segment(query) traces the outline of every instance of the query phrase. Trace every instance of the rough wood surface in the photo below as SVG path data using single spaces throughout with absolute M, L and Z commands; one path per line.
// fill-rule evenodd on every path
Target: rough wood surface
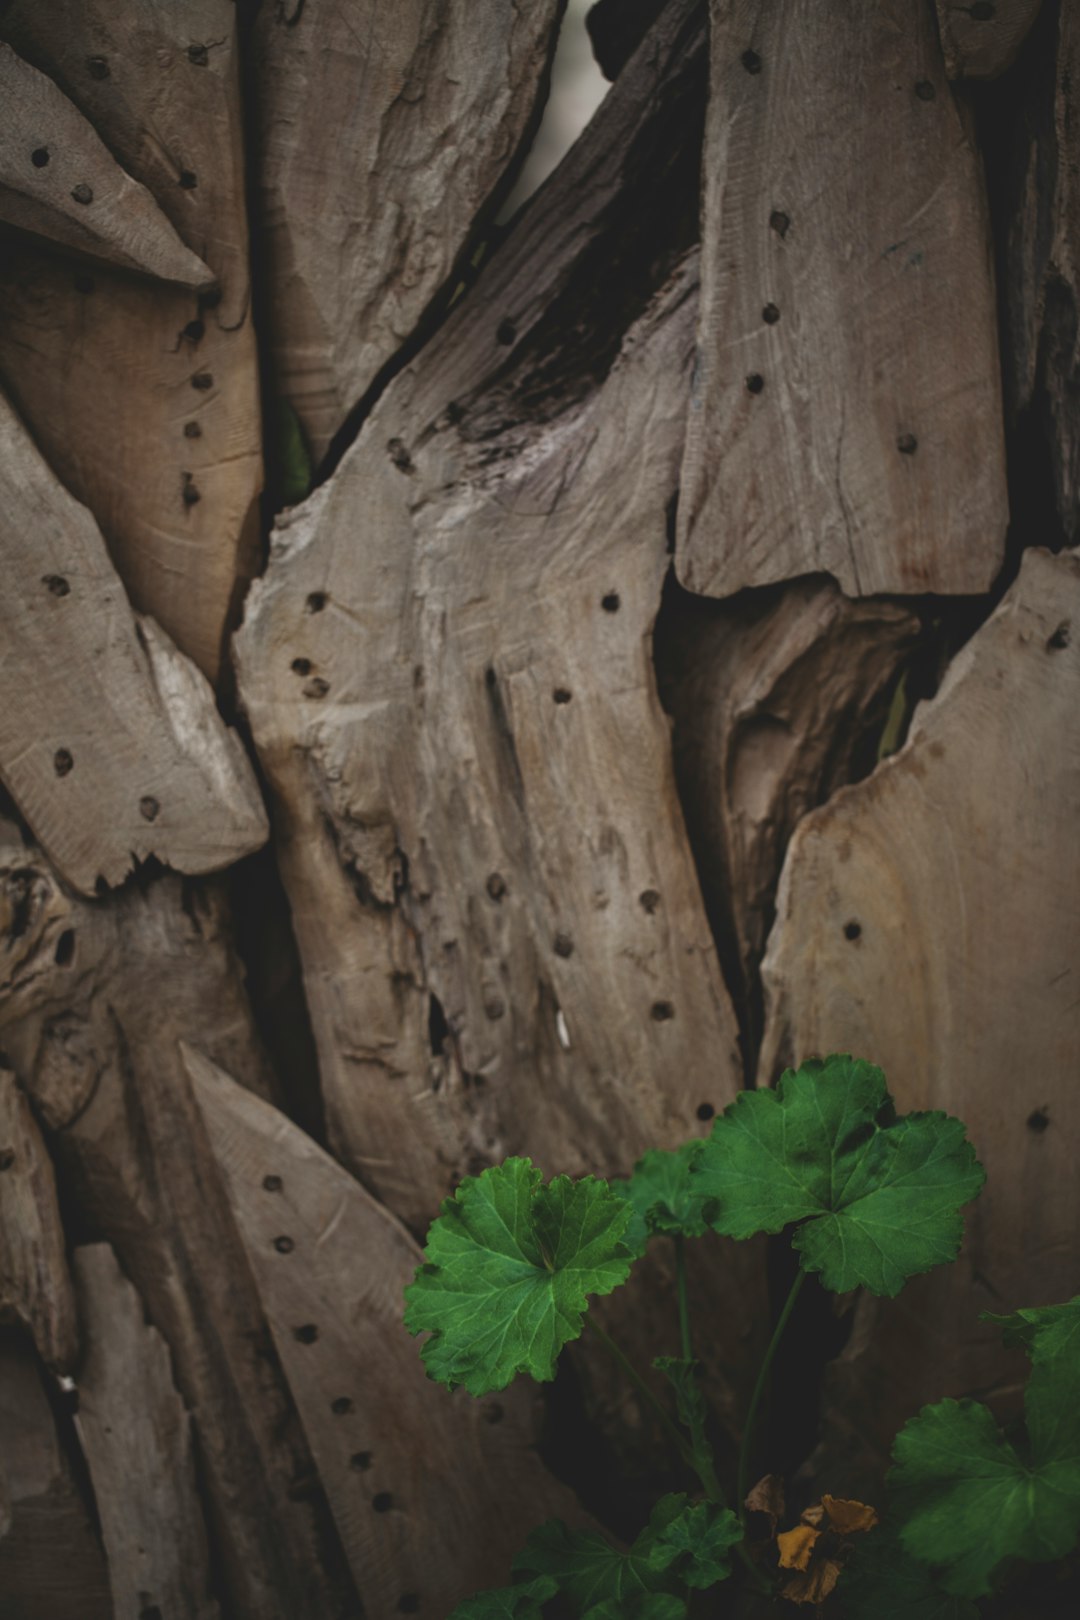
M 172 1353 L 176 1381 L 194 1420 L 202 1498 L 211 1528 L 224 1611 L 237 1620 L 357 1620 L 359 1611 L 328 1510 L 313 1479 L 313 1468 L 177 1044 L 189 1036 L 247 1086 L 267 1092 L 271 1081 L 252 1026 L 219 889 L 211 883 L 167 878 L 94 903 L 67 894 L 42 856 L 9 827 L 0 839 L 0 892 L 23 894 L 17 925 L 3 937 L 4 982 L 0 986 L 0 1042 L 50 1133 L 66 1198 L 79 1227 L 110 1243 Z
M 43 1361 L 57 1371 L 70 1372 L 77 1353 L 78 1340 L 75 1300 L 67 1265 L 65 1238 L 57 1201 L 55 1175 L 43 1138 L 12 1072 L 0 1066 L 0 1321 L 19 1321 L 30 1330 Z M 8 932 L 12 919 L 7 916 L 2 927 Z
M 278 1112 L 244 1089 L 193 1047 L 185 1047 L 185 1059 L 254 1274 L 257 1288 L 360 1594 L 366 1620 L 391 1620 L 401 1612 L 444 1613 L 473 1591 L 505 1579 L 515 1552 L 535 1525 L 550 1516 L 581 1519 L 573 1497 L 544 1471 L 535 1453 L 535 1395 L 525 1382 L 484 1402 L 448 1393 L 427 1379 L 417 1346 L 402 1326 L 403 1291 L 423 1256 L 402 1226 L 329 1156 Z
M 848 594 L 985 591 L 1001 565 L 1007 517 L 995 300 L 980 164 L 946 81 L 932 15 L 924 3 L 887 8 L 846 2 L 840 16 L 807 0 L 779 7 L 760 0 L 712 0 L 711 88 L 706 139 L 700 332 L 679 505 L 678 574 L 689 589 L 717 596 L 815 571 L 829 572 Z
M 980 1310 L 1002 1311 L 1060 1300 L 1075 1290 L 1080 1224 L 1080 1185 L 1072 1169 L 1080 1109 L 1075 1081 L 1080 1055 L 1076 946 L 1080 921 L 1080 740 L 1075 721 L 1080 694 L 1080 556 L 1027 551 L 1019 578 L 999 608 L 955 659 L 936 699 L 917 708 L 907 745 L 866 780 L 842 791 L 800 823 L 789 846 L 778 901 L 778 919 L 763 966 L 767 995 L 766 1041 L 759 1079 L 768 1084 L 785 1062 L 828 1051 L 853 1051 L 883 1065 L 900 1110 L 943 1109 L 966 1120 L 989 1183 L 967 1217 L 967 1245 L 961 1261 L 910 1284 L 899 1301 L 868 1306 L 878 1326 L 847 1363 L 841 1407 L 847 1436 L 885 1450 L 896 1427 L 925 1400 L 1001 1386 L 1000 1332 L 977 1319 Z
M 10 1519 L 7 1534 L 0 1534 L 0 1620 L 115 1620 L 104 1553 L 94 1531 L 91 1512 L 76 1482 L 43 1383 L 42 1368 L 22 1334 L 0 1328 L 0 1499 L 7 1498 Z
M 649 639 L 666 565 L 665 508 L 675 484 L 693 319 L 693 268 L 685 266 L 618 353 L 626 310 L 593 284 L 588 259 L 622 248 L 641 308 L 665 267 L 659 198 L 691 220 L 695 185 L 685 104 L 665 147 L 660 137 L 674 97 L 698 83 L 702 26 L 696 7 L 676 4 L 607 100 L 590 131 L 434 343 L 386 394 L 333 479 L 276 530 L 269 573 L 256 585 L 238 645 L 241 692 L 280 811 L 279 852 L 301 948 L 333 1148 L 412 1228 L 422 1230 L 456 1177 L 520 1148 L 551 1171 L 624 1170 L 645 1146 L 691 1135 L 700 1103 L 723 1106 L 735 1085 L 734 1024 L 705 920 L 675 794 L 667 730 L 655 693 Z M 562 331 L 576 323 L 576 342 L 558 375 Z M 632 173 L 639 187 L 631 203 L 620 182 Z
M 1039 12 L 1042 0 L 997 0 L 993 3 L 962 4 L 955 0 L 934 0 L 947 73 L 950 78 L 992 79 L 998 77 L 1014 60 Z
M 544 78 L 564 0 L 537 0 L 525 7 L 487 0 L 458 5 L 442 0 L 402 0 L 390 7 L 373 0 L 310 0 L 306 3 L 258 7 L 253 34 L 259 106 L 258 247 L 268 268 L 275 387 L 296 409 L 318 462 L 351 408 L 412 334 L 435 294 L 443 287 L 530 123 Z
M 92 894 L 99 879 L 114 886 L 150 855 L 183 872 L 202 872 L 224 867 L 263 844 L 268 830 L 259 790 L 239 737 L 222 723 L 206 680 L 150 621 L 133 614 L 92 516 L 57 482 L 7 401 L 0 394 L 0 535 L 6 570 L 0 613 L 5 654 L 0 666 L 0 775 L 41 843 L 69 883 Z
M 102 1526 L 116 1620 L 144 1620 L 148 1611 L 190 1620 L 218 1620 L 218 1606 L 208 1595 L 208 1560 L 205 1528 L 197 1501 L 190 1417 L 174 1385 L 168 1349 L 157 1330 L 146 1322 L 141 1298 L 122 1272 L 108 1243 L 76 1248 L 73 1261 L 86 1347 L 78 1372 L 78 1409 L 74 1424 L 88 1465 Z
M 673 719 L 676 773 L 691 842 L 730 984 L 739 986 L 743 1006 L 756 1025 L 757 972 L 773 917 L 776 887 L 787 842 L 799 819 L 851 777 L 870 719 L 882 718 L 882 701 L 918 634 L 918 619 L 896 604 L 848 601 L 830 581 L 807 580 L 718 603 L 683 594 L 672 604 L 658 661 L 665 674 L 663 699 Z
M 216 678 L 238 591 L 254 567 L 262 474 L 256 344 L 251 318 L 235 6 L 227 0 L 193 0 L 180 8 L 160 0 L 15 0 L 0 16 L 0 34 L 61 87 L 136 181 L 146 185 L 183 240 L 219 278 L 211 294 L 186 294 L 105 270 L 86 274 L 31 246 L 12 244 L 0 269 L 0 372 L 54 470 L 94 513 L 137 610 L 149 612 L 212 680 Z
M 214 274 L 185 246 L 148 191 L 120 167 L 87 120 L 47 76 L 22 60 L 9 46 L 0 44 L 0 90 L 6 113 L 0 136 L 0 221 L 44 236 L 60 245 L 119 266 L 199 290 L 212 286 Z

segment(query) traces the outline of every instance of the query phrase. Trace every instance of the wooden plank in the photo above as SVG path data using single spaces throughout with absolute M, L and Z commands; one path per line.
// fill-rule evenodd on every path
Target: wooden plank
M 13 0 L 0 20 L 0 33 L 28 60 L 48 74 L 87 118 L 130 175 L 148 188 L 185 243 L 208 264 L 219 284 L 208 296 L 174 292 L 107 271 L 86 274 L 33 247 L 13 243 L 0 270 L 0 367 L 12 396 L 55 472 L 94 513 L 136 609 L 150 613 L 210 678 L 216 680 L 238 593 L 255 566 L 258 546 L 258 497 L 262 482 L 257 355 L 251 318 L 235 7 L 227 0 L 193 0 L 181 8 L 155 0 L 59 0 L 46 6 Z
M 996 78 L 1012 64 L 1040 10 L 1041 0 L 979 0 L 963 5 L 954 0 L 934 0 L 947 73 L 950 79 L 964 78 L 985 80 Z
M 538 107 L 563 1 L 543 0 L 523 8 L 492 0 L 447 7 L 442 0 L 401 0 L 392 7 L 370 0 L 310 0 L 306 3 L 258 7 L 252 34 L 259 107 L 258 250 L 267 268 L 272 351 L 277 386 L 299 415 L 318 462 L 347 414 L 416 329 L 433 298 L 445 285 L 501 181 Z
M 0 891 L 26 895 L 16 923 L 1 939 L 6 980 L 0 990 L 0 1042 L 52 1136 L 61 1181 L 75 1222 L 111 1244 L 172 1354 L 176 1382 L 195 1422 L 200 1481 L 225 1612 L 248 1620 L 358 1620 L 357 1601 L 278 1360 L 205 1129 L 177 1050 L 180 1036 L 197 1034 L 201 1047 L 246 1085 L 267 1092 L 271 1081 L 251 1023 L 222 893 L 213 883 L 168 878 L 128 888 L 104 902 L 82 900 L 65 889 L 40 853 L 11 826 L 0 829 Z
M 774 914 L 776 888 L 787 843 L 800 818 L 850 779 L 872 718 L 883 721 L 882 702 L 914 643 L 920 622 L 896 603 L 847 600 L 831 581 L 805 580 L 719 603 L 683 594 L 671 607 L 657 661 L 664 674 L 664 705 L 673 716 L 676 775 L 698 870 L 730 984 L 737 986 L 755 1040 L 761 1036 L 758 969 Z
M 778 899 L 778 919 L 763 966 L 768 1014 L 760 1080 L 769 1083 L 783 1064 L 825 1051 L 853 1051 L 883 1065 L 900 1110 L 943 1109 L 966 1121 L 989 1180 L 968 1218 L 962 1260 L 911 1283 L 897 1302 L 869 1302 L 849 1359 L 838 1371 L 831 1425 L 859 1452 L 876 1443 L 881 1459 L 895 1429 L 924 1401 L 973 1390 L 1001 1394 L 1015 1366 L 1002 1358 L 999 1330 L 978 1321 L 978 1313 L 1062 1300 L 1076 1289 L 1080 1196 L 1072 1160 L 1080 1113 L 1075 1077 L 1080 1059 L 1080 1015 L 1075 950 L 1080 918 L 1080 857 L 1075 832 L 1080 802 L 1080 742 L 1075 721 L 1080 692 L 1080 556 L 1027 551 L 1018 580 L 990 619 L 955 658 L 936 699 L 917 708 L 907 745 L 860 784 L 845 789 L 799 824 L 789 847 Z
M 889 592 L 974 592 L 988 589 L 1002 562 L 1007 516 L 995 302 L 981 164 L 947 84 L 928 5 L 822 7 L 806 0 L 780 7 L 759 0 L 711 0 L 712 78 L 705 152 L 702 293 L 698 351 L 680 496 L 676 570 L 686 587 L 715 597 L 811 572 L 827 571 L 852 596 Z
M 125 268 L 181 284 L 196 291 L 210 288 L 215 276 L 183 243 L 148 191 L 119 166 L 86 119 L 48 77 L 25 62 L 8 46 L 0 44 L 0 91 L 5 103 L 5 120 L 0 136 L 0 221 L 44 236 L 60 245 Z
M 114 1620 L 105 1558 L 94 1530 L 90 1508 L 80 1492 L 43 1383 L 42 1370 L 27 1340 L 19 1333 L 0 1328 L 0 1498 L 7 1497 L 10 1518 L 6 1534 L 0 1534 L 0 1620 Z
M 210 1596 L 206 1533 L 197 1499 L 190 1416 L 174 1386 L 168 1348 L 156 1329 L 145 1321 L 142 1300 L 122 1272 L 108 1243 L 76 1248 L 73 1263 L 87 1347 L 78 1371 L 78 1409 L 74 1424 L 87 1461 L 101 1519 L 116 1620 L 144 1620 L 148 1611 L 193 1620 L 218 1620 L 219 1606 Z
M 240 739 L 220 721 L 208 683 L 150 620 L 133 615 L 92 516 L 57 482 L 9 404 L 0 394 L 0 534 L 7 575 L 0 609 L 5 655 L 0 667 L 0 776 L 63 876 L 86 894 L 100 881 L 114 886 L 150 855 L 183 872 L 204 872 L 228 865 L 266 842 L 268 827 L 259 791 Z
M 403 1290 L 423 1258 L 419 1247 L 399 1223 L 332 1159 L 280 1113 L 241 1087 L 193 1046 L 184 1046 L 184 1057 L 226 1185 L 262 1301 L 368 1620 L 389 1620 L 403 1612 L 447 1612 L 457 1600 L 506 1578 L 512 1558 L 531 1529 L 548 1517 L 583 1518 L 570 1492 L 546 1473 L 536 1454 L 533 1394 L 524 1382 L 484 1402 L 447 1392 L 427 1379 L 416 1343 L 403 1330 Z
M 279 852 L 304 966 L 333 1151 L 414 1230 L 422 1230 L 457 1177 L 514 1151 L 529 1152 L 549 1172 L 625 1172 L 643 1148 L 700 1131 L 699 1106 L 723 1107 L 736 1085 L 735 1026 L 703 912 L 676 797 L 667 727 L 657 699 L 648 641 L 666 568 L 666 508 L 675 486 L 693 322 L 693 268 L 685 264 L 654 306 L 648 276 L 664 276 L 664 232 L 693 231 L 696 132 L 680 114 L 678 145 L 665 109 L 700 87 L 702 19 L 694 6 L 675 4 L 623 75 L 586 135 L 436 340 L 386 394 L 334 478 L 278 527 L 268 576 L 256 586 L 237 646 L 242 697 L 279 808 Z M 618 305 L 592 279 L 588 264 L 620 251 L 627 269 L 628 300 Z M 618 356 L 632 300 L 646 306 Z M 575 320 L 579 338 L 569 354 L 562 335 Z
M 65 1238 L 57 1201 L 55 1177 L 49 1155 L 26 1098 L 9 1069 L 0 1066 L 0 1321 L 19 1321 L 28 1328 L 45 1363 L 57 1371 L 70 1372 L 77 1356 L 78 1340 L 75 1300 L 67 1265 Z

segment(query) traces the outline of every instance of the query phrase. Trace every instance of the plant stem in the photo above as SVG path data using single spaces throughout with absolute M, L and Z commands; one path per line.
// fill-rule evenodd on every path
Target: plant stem
M 737 1476 L 737 1512 L 740 1522 L 745 1524 L 745 1499 L 748 1489 L 748 1473 L 751 1460 L 758 1411 L 776 1352 L 785 1330 L 806 1275 L 800 1266 L 793 1282 L 760 1366 L 748 1409 L 739 1452 Z
M 690 1447 L 662 1404 L 618 1345 L 590 1314 L 584 1320 L 593 1333 L 607 1349 L 637 1391 L 658 1416 L 666 1432 L 679 1449 L 680 1454 L 689 1465 L 696 1468 L 695 1460 Z
M 700 1413 L 691 1401 L 684 1416 L 690 1430 L 693 1456 L 693 1466 L 710 1501 L 723 1505 L 724 1497 L 716 1475 L 713 1453 L 706 1436 Z M 683 1234 L 674 1234 L 677 1291 L 682 1357 L 691 1367 L 695 1360 L 693 1349 L 687 1290 L 684 1241 Z
M 675 1233 L 674 1238 L 678 1306 L 682 1352 L 683 1359 L 689 1362 L 694 1360 L 689 1312 L 686 1276 L 684 1238 L 682 1233 Z

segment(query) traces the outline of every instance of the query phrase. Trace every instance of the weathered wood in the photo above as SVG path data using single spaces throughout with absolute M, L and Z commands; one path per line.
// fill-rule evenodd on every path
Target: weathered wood
M 305 970 L 333 1149 L 408 1224 L 421 1231 L 456 1177 L 520 1148 L 550 1171 L 625 1171 L 646 1146 L 692 1134 L 699 1104 L 724 1105 L 736 1084 L 735 1028 L 698 894 L 675 792 L 667 729 L 656 698 L 648 641 L 666 566 L 665 509 L 675 484 L 693 319 L 693 269 L 686 265 L 618 352 L 626 318 L 664 272 L 664 231 L 692 230 L 694 117 L 675 98 L 698 84 L 703 19 L 692 5 L 675 4 L 623 75 L 588 132 L 421 360 L 392 385 L 332 480 L 280 525 L 237 644 L 242 697 L 280 810 L 279 852 Z M 589 260 L 622 251 L 628 300 L 618 305 L 592 281 Z M 575 348 L 561 352 L 562 332 L 573 327 Z
M 89 894 L 100 880 L 114 886 L 150 855 L 183 872 L 203 872 L 226 866 L 264 843 L 269 831 L 257 784 L 239 738 L 222 723 L 206 680 L 151 622 L 133 614 L 92 516 L 58 483 L 6 400 L 0 394 L 0 535 L 6 570 L 0 613 L 5 654 L 0 667 L 0 775 L 47 852 L 69 882 Z
M 58 1207 L 53 1167 L 39 1129 L 12 1072 L 0 1066 L 0 1321 L 19 1321 L 30 1330 L 43 1361 L 57 1371 L 70 1372 L 77 1353 L 78 1341 L 75 1300 L 67 1265 L 65 1238 Z M 5 918 L 4 933 L 11 927 Z
M 0 1498 L 7 1497 L 10 1519 L 7 1534 L 0 1534 L 0 1620 L 114 1620 L 105 1559 L 93 1527 L 91 1513 L 78 1488 L 44 1388 L 41 1368 L 27 1341 L 18 1333 L 0 1329 Z
M 204 1506 L 210 1523 L 224 1610 L 239 1620 L 357 1620 L 357 1603 L 254 1286 L 207 1135 L 179 1055 L 178 1039 L 195 1035 L 201 1047 L 246 1085 L 265 1092 L 270 1080 L 251 1023 L 219 890 L 170 877 L 95 903 L 66 894 L 42 856 L 10 830 L 0 842 L 0 892 L 18 887 L 26 896 L 17 926 L 2 939 L 7 980 L 0 998 L 0 1042 L 50 1131 L 66 1198 L 78 1225 L 110 1243 L 172 1353 L 177 1383 L 194 1420 Z
M 1080 166 L 1080 18 L 1074 5 L 1047 8 L 1000 116 L 1010 120 L 1004 175 L 1006 345 L 1007 400 L 1014 418 L 1030 410 L 1049 444 L 1058 515 L 1071 542 L 1080 537 L 1080 262 L 1080 200 L 1075 179 Z
M 538 0 L 524 8 L 501 0 L 472 0 L 466 7 L 439 0 L 401 0 L 391 7 L 374 0 L 307 0 L 307 4 L 260 6 L 253 25 L 259 113 L 259 251 L 268 267 L 270 333 L 277 388 L 296 409 L 318 462 L 349 411 L 414 331 L 434 296 L 443 288 L 534 117 L 564 0 Z
M 819 570 L 832 574 L 848 594 L 985 591 L 1001 565 L 1007 516 L 996 319 L 989 237 L 979 160 L 946 82 L 932 15 L 924 2 L 882 9 L 852 0 L 837 11 L 806 0 L 780 7 L 758 0 L 712 0 L 712 79 L 706 140 L 700 332 L 679 505 L 677 570 L 689 589 L 717 596 Z
M 831 582 L 805 580 L 720 603 L 683 595 L 673 604 L 657 659 L 665 675 L 664 703 L 673 717 L 676 776 L 701 882 L 730 983 L 738 986 L 746 1013 L 756 1024 L 757 971 L 774 914 L 775 893 L 785 848 L 797 821 L 850 777 L 866 728 L 913 645 L 920 624 L 914 616 L 890 602 L 849 602 Z
M 955 0 L 934 0 L 948 78 L 994 79 L 1012 64 L 1039 12 L 1042 0 L 997 0 L 993 3 L 962 4 Z
M 441 1613 L 472 1591 L 505 1579 L 511 1560 L 530 1530 L 549 1516 L 581 1519 L 572 1496 L 546 1473 L 535 1453 L 535 1396 L 524 1382 L 483 1402 L 448 1393 L 426 1378 L 417 1346 L 402 1326 L 403 1294 L 423 1256 L 402 1226 L 347 1173 L 281 1114 L 242 1088 L 194 1047 L 183 1051 L 263 1304 L 368 1620 L 389 1620 L 410 1608 Z
M 256 564 L 261 464 L 257 359 L 250 303 L 235 6 L 227 0 L 194 0 L 180 8 L 159 0 L 61 0 L 46 6 L 15 0 L 0 18 L 0 31 L 26 59 L 49 74 L 93 125 L 130 175 L 147 186 L 182 238 L 210 267 L 219 284 L 208 296 L 175 292 L 106 270 L 87 275 L 30 246 L 12 245 L 0 270 L 0 368 L 12 395 L 57 475 L 94 513 L 136 609 L 150 613 L 210 678 L 215 680 L 238 591 Z
M 831 1418 L 863 1447 L 878 1443 L 881 1458 L 897 1426 L 926 1400 L 1001 1387 L 1000 1332 L 977 1314 L 1060 1300 L 1075 1290 L 1080 1210 L 1074 1155 L 1080 1112 L 1075 1078 L 1080 1058 L 1080 1003 L 1076 982 L 1076 942 L 1080 920 L 1080 739 L 1075 722 L 1080 693 L 1080 557 L 1028 551 L 1017 581 L 995 613 L 954 660 L 936 699 L 917 708 L 907 745 L 863 782 L 842 791 L 799 824 L 789 846 L 778 898 L 778 919 L 763 966 L 767 997 L 766 1038 L 759 1079 L 767 1084 L 785 1062 L 828 1051 L 852 1051 L 882 1064 L 900 1110 L 943 1109 L 966 1120 L 989 1183 L 967 1217 L 967 1244 L 960 1262 L 909 1284 L 899 1302 L 867 1302 L 869 1320 L 842 1373 L 842 1416 Z
M 214 275 L 183 243 L 148 191 L 119 166 L 87 120 L 47 76 L 22 60 L 10 47 L 0 43 L 0 92 L 6 113 L 0 136 L 0 221 L 44 236 L 52 241 L 116 265 L 199 290 L 212 286 Z
M 79 1247 L 72 1256 L 87 1347 L 78 1371 L 78 1408 L 75 1425 L 88 1465 L 101 1520 L 116 1620 L 144 1620 L 148 1611 L 193 1620 L 218 1620 L 218 1604 L 210 1598 L 206 1534 L 196 1495 L 190 1416 L 174 1386 L 168 1349 L 157 1330 L 145 1321 L 141 1297 L 122 1273 L 107 1243 Z

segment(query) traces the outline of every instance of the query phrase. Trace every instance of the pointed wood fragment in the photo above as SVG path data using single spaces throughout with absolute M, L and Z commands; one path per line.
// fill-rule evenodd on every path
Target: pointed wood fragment
M 687 588 L 717 596 L 815 571 L 829 572 L 848 594 L 985 591 L 1001 566 L 1007 518 L 996 318 L 988 223 L 979 161 L 945 79 L 933 18 L 924 4 L 890 8 L 847 3 L 839 16 L 809 0 L 779 7 L 764 0 L 711 0 L 711 85 L 705 159 L 701 316 L 679 510 L 677 569 Z
M 150 620 L 133 615 L 92 516 L 57 482 L 5 399 L 0 395 L 0 525 L 7 576 L 0 606 L 5 655 L 0 667 L 0 776 L 65 878 L 84 893 L 94 893 L 98 881 L 121 883 L 136 863 L 152 855 L 181 871 L 198 872 L 224 867 L 264 843 L 268 829 L 258 788 L 239 738 L 222 724 L 206 681 Z
M 534 1453 L 533 1396 L 524 1384 L 481 1402 L 444 1390 L 427 1379 L 417 1344 L 402 1327 L 403 1291 L 422 1259 L 421 1250 L 395 1219 L 346 1172 L 281 1114 L 246 1091 L 194 1047 L 185 1045 L 184 1054 L 268 1320 L 368 1618 L 391 1620 L 409 1606 L 442 1613 L 479 1588 L 500 1582 L 529 1530 L 550 1516 L 581 1519 L 571 1495 L 547 1474 Z
M 90 122 L 130 175 L 147 187 L 184 242 L 207 263 L 218 283 L 205 294 L 183 293 L 93 267 L 92 274 L 22 242 L 11 242 L 0 271 L 0 365 L 7 387 L 54 470 L 94 514 L 135 607 L 151 615 L 212 680 L 216 680 L 237 597 L 256 563 L 262 474 L 257 356 L 251 317 L 236 8 L 229 0 L 194 0 L 180 7 L 153 0 L 12 0 L 0 18 L 0 35 L 53 80 Z
M 870 1302 L 862 1337 L 841 1369 L 831 1421 L 861 1454 L 876 1444 L 881 1461 L 897 1427 L 926 1400 L 999 1388 L 1007 1372 L 997 1328 L 978 1321 L 978 1314 L 1058 1301 L 1073 1293 L 1080 1254 L 1080 1187 L 1073 1169 L 1079 1121 L 1080 1018 L 1076 950 L 1080 921 L 1080 739 L 1075 722 L 1080 693 L 1080 556 L 1028 551 L 1018 579 L 995 613 L 956 657 L 936 698 L 917 709 L 907 745 L 863 782 L 843 790 L 800 823 L 789 846 L 764 973 L 767 1017 L 760 1081 L 769 1083 L 784 1064 L 831 1051 L 852 1051 L 882 1065 L 899 1110 L 942 1109 L 965 1120 L 989 1181 L 967 1217 L 967 1244 L 960 1262 L 910 1282 L 898 1302 Z
M 208 1597 L 207 1539 L 196 1493 L 190 1417 L 173 1383 L 169 1351 L 157 1330 L 145 1321 L 141 1297 L 122 1273 L 108 1244 L 79 1247 L 72 1256 L 87 1347 L 77 1375 L 79 1402 L 75 1425 L 88 1465 L 101 1518 L 116 1620 L 142 1620 L 148 1610 L 198 1620 L 218 1620 L 218 1604 Z
M 562 8 L 560 0 L 538 0 L 524 8 L 487 0 L 452 7 L 435 1 L 311 0 L 304 4 L 259 7 L 253 24 L 259 115 L 259 249 L 267 265 L 271 335 L 278 387 L 298 413 L 318 462 L 349 411 L 414 331 L 435 294 L 443 287 L 534 116 Z
M 981 0 L 966 4 L 953 0 L 934 0 L 947 71 L 950 78 L 995 79 L 1012 64 L 1040 10 L 1042 0 Z
M 87 120 L 47 76 L 23 61 L 10 47 L 0 43 L 0 92 L 6 112 L 0 136 L 0 221 L 46 237 L 60 245 L 122 267 L 199 290 L 213 285 L 214 273 L 184 245 L 150 193 L 120 167 Z
M 56 1185 L 51 1160 L 24 1093 L 8 1069 L 0 1066 L 0 1321 L 18 1320 L 30 1330 L 43 1361 L 56 1371 L 70 1372 L 78 1351 L 75 1301 L 68 1270 L 64 1233 L 57 1204 Z M 4 895 L 0 909 L 6 910 Z

